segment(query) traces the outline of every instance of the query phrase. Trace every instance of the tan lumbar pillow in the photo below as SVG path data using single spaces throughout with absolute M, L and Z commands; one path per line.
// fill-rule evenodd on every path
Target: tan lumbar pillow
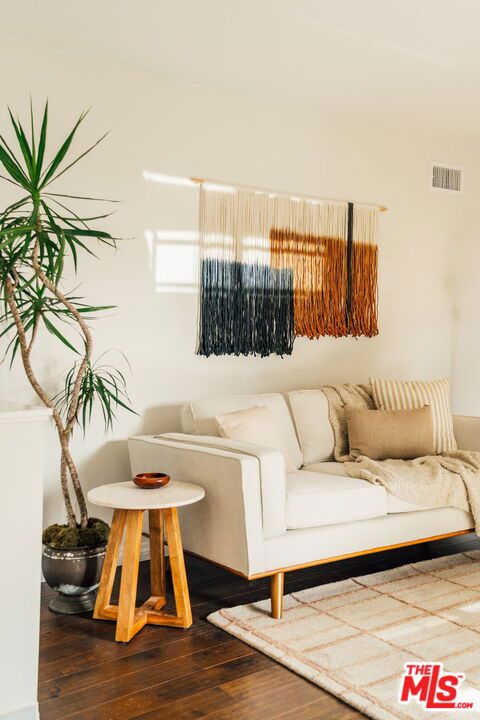
M 407 381 L 376 379 L 371 378 L 370 383 L 375 407 L 380 410 L 402 410 L 419 408 L 428 404 L 432 410 L 432 416 L 435 453 L 441 453 L 454 451 L 458 448 L 453 429 L 453 420 L 450 403 L 450 388 L 448 378 L 431 381 Z
M 268 408 L 264 406 L 260 406 L 216 416 L 215 418 L 220 436 L 230 439 L 260 445 L 277 450 L 282 453 L 285 460 L 285 466 L 286 472 L 293 472 L 297 469 L 290 457 L 286 446 L 274 417 Z
M 375 460 L 396 459 L 411 459 L 435 454 L 434 444 L 432 413 L 430 406 L 426 406 L 418 409 L 404 410 L 378 410 L 346 408 L 350 453 L 354 458 L 362 455 Z

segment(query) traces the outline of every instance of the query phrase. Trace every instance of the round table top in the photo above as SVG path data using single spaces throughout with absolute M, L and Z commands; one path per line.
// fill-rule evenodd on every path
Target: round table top
M 88 492 L 88 500 L 93 504 L 109 508 L 138 510 L 163 509 L 187 505 L 191 504 L 200 500 L 204 497 L 205 493 L 204 489 L 198 485 L 190 483 L 171 480 L 166 486 L 154 489 L 143 489 L 136 486 L 132 481 L 112 483 L 96 487 Z

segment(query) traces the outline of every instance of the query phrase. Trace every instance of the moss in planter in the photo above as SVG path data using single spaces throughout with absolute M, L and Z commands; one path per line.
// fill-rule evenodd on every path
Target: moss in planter
M 74 528 L 64 525 L 54 524 L 47 527 L 44 531 L 42 537 L 43 542 L 55 548 L 70 549 L 95 546 L 103 544 L 107 542 L 110 528 L 107 523 L 100 519 L 91 517 L 88 522 L 88 527 L 83 529 L 78 525 Z

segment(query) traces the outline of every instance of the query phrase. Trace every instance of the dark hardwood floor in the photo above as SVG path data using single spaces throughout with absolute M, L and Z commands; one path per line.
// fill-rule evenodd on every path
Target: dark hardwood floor
M 363 716 L 327 693 L 207 622 L 205 618 L 210 613 L 223 607 L 247 603 L 268 597 L 269 581 L 260 580 L 249 583 L 205 562 L 189 557 L 187 567 L 194 620 L 194 625 L 188 630 L 147 626 L 128 644 L 114 643 L 115 623 L 92 620 L 89 614 L 73 616 L 57 615 L 47 610 L 52 591 L 44 584 L 42 592 L 39 702 L 41 720 L 197 720 L 205 717 L 211 720 L 254 720 L 267 717 L 271 720 L 353 720 Z M 428 558 L 480 547 L 480 541 L 474 534 L 458 538 L 386 552 L 287 574 L 285 593 Z M 148 563 L 141 563 L 139 597 L 148 597 Z

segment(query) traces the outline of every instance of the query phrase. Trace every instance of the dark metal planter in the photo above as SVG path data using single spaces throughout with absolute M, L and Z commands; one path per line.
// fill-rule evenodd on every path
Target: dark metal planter
M 52 589 L 57 590 L 57 595 L 50 601 L 49 608 L 56 613 L 72 614 L 86 612 L 93 609 L 102 569 L 106 550 L 106 544 L 94 547 L 88 547 L 73 549 L 59 549 L 43 543 L 42 569 L 46 582 Z

